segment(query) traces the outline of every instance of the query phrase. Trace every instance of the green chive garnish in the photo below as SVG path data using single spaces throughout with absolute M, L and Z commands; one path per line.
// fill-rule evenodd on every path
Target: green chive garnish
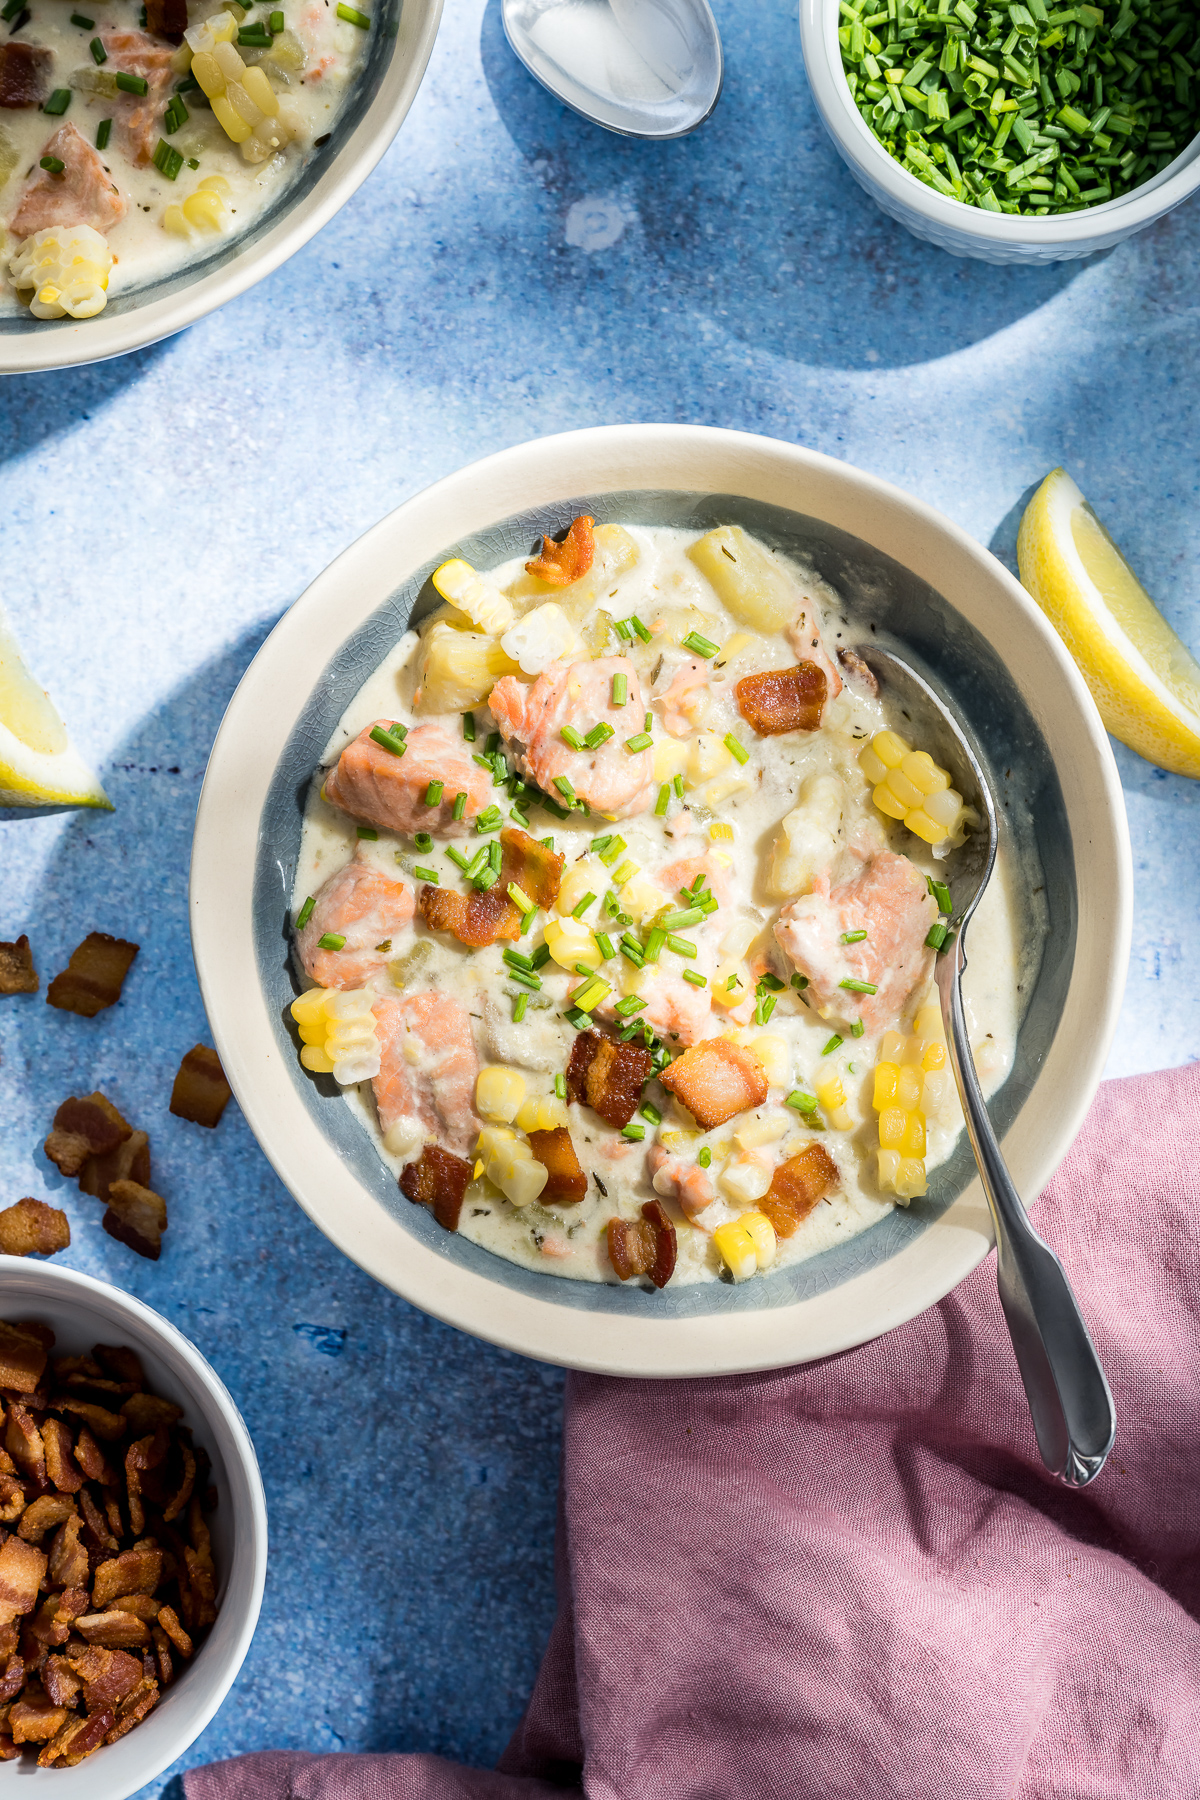
M 431 868 L 419 865 L 414 867 L 414 876 L 435 886 L 440 885 L 440 880 L 438 872 Z
M 118 71 L 115 76 L 115 85 L 120 91 L 144 97 L 148 92 L 148 82 L 145 78 L 123 71 Z
M 840 943 L 847 945 L 867 940 L 868 934 L 865 930 L 859 930 L 841 934 Z
M 705 915 L 704 910 L 699 905 L 665 913 L 659 923 L 668 932 L 677 931 L 700 922 Z
M 542 984 L 540 978 L 535 974 L 516 967 L 510 966 L 507 972 L 508 979 L 532 991 L 540 991 Z
M 444 783 L 439 780 L 429 781 L 424 797 L 424 804 L 428 807 L 433 807 L 440 803 L 444 789 Z
M 111 135 L 112 119 L 107 119 L 100 122 L 97 129 L 95 144 L 97 150 L 104 150 L 107 146 Z
M 467 865 L 464 872 L 469 880 L 475 881 L 488 862 L 488 847 L 484 846 L 478 850 L 476 854 Z
M 405 753 L 406 745 L 396 726 L 388 730 L 377 726 L 370 731 L 369 738 L 393 755 L 401 756 Z
M 273 10 L 269 15 L 268 23 L 271 33 L 277 35 L 285 29 L 285 13 L 281 10 Z
M 851 1035 L 856 1038 L 860 1038 L 864 1035 L 865 1029 L 864 1022 L 860 1019 L 855 1021 L 851 1028 Z
M 739 764 L 744 765 L 749 759 L 749 752 L 731 731 L 724 738 L 724 744 Z
M 710 658 L 718 653 L 719 646 L 693 630 L 682 639 L 682 645 L 701 657 Z
M 942 948 L 948 934 L 948 926 L 940 921 L 931 927 L 924 942 L 926 946 L 938 950 Z
M 596 901 L 597 895 L 589 890 L 572 910 L 572 916 L 577 919 L 581 919 L 583 915 Z
M 494 731 L 488 735 L 485 744 L 486 755 L 491 756 L 500 748 L 501 740 L 501 735 L 499 731 Z
M 508 897 L 524 916 L 537 910 L 535 904 L 518 884 L 510 882 L 507 888 Z
M 564 1010 L 563 1016 L 578 1030 L 588 1029 L 592 1024 L 589 1015 L 572 1006 Z
M 566 776 L 555 776 L 553 780 L 553 785 L 563 797 L 569 801 L 574 801 L 576 797 L 575 791 L 572 784 Z
M 785 987 L 785 983 L 772 973 L 768 971 L 761 976 L 756 985 L 757 991 L 761 991 L 776 993 L 783 991 Z
M 573 997 L 573 1005 L 582 1012 L 589 1013 L 612 991 L 610 983 L 594 975 Z
M 682 800 L 684 796 L 684 782 L 681 774 L 676 774 L 673 778 L 673 786 L 676 797 Z
M 453 806 L 453 820 L 460 821 L 464 818 L 468 797 L 467 792 L 460 791 L 456 794 Z
M 529 958 L 531 965 L 535 970 L 543 967 L 550 958 L 550 948 L 544 941 L 532 951 Z
M 511 966 L 521 968 L 529 972 L 533 970 L 534 966 L 532 959 L 522 953 L 506 947 L 502 953 L 502 960 Z
M 671 788 L 669 783 L 664 783 L 660 788 L 654 810 L 656 816 L 665 816 L 668 810 L 671 794 Z
M 433 849 L 433 840 L 431 835 L 425 832 L 417 832 L 414 836 L 414 843 L 417 850 L 422 853 L 427 853 Z
M 492 839 L 487 848 L 488 863 L 493 870 L 498 876 L 501 869 L 502 854 L 501 847 L 498 840 Z
M 878 992 L 877 985 L 851 977 L 845 977 L 839 983 L 839 988 L 852 992 L 868 995 L 874 995 Z
M 830 1054 L 840 1047 L 844 1040 L 840 1035 L 834 1034 L 825 1045 L 821 1053 L 824 1056 Z
M 593 840 L 593 849 L 605 866 L 611 868 L 618 858 L 627 848 L 626 840 L 619 836 L 604 837 Z
M 653 743 L 652 735 L 647 732 L 643 732 L 624 741 L 624 747 L 628 753 L 633 754 L 638 753 L 650 748 Z
M 85 17 L 77 13 L 70 14 L 70 22 L 74 25 L 81 29 L 90 30 L 94 28 L 95 20 Z
M 447 846 L 445 850 L 446 856 L 461 870 L 466 871 L 469 866 L 469 859 L 454 846 Z
M 40 167 L 55 175 L 63 173 L 65 165 L 61 160 L 53 156 L 47 155 L 40 158 Z
M 662 1114 L 652 1103 L 646 1102 L 639 1109 L 642 1117 L 652 1125 L 657 1126 L 662 1123 Z
M 530 826 L 530 821 L 526 812 L 520 806 L 515 806 L 510 809 L 510 818 L 524 830 L 528 830 Z
M 524 1018 L 528 1000 L 528 993 L 522 993 L 514 999 L 512 1016 L 513 1022 L 521 1022 Z
M 572 726 L 568 725 L 562 728 L 560 734 L 561 738 L 573 750 L 578 752 L 585 748 L 585 740 Z
M 315 907 L 315 896 L 309 895 L 305 900 L 296 918 L 295 928 L 300 931 L 307 925 Z
M 651 964 L 656 963 L 663 947 L 668 942 L 668 933 L 661 927 L 653 927 L 647 936 L 643 952 L 644 961 Z
M 476 832 L 480 834 L 495 830 L 501 824 L 502 816 L 498 808 L 493 805 L 478 815 L 475 821 Z
M 627 623 L 631 626 L 643 643 L 651 642 L 651 632 L 637 615 L 630 615 Z
M 596 724 L 586 735 L 583 740 L 584 745 L 589 749 L 595 749 L 614 736 L 614 728 L 608 723 L 603 721 Z
M 356 829 L 358 839 L 366 841 L 378 841 L 378 830 L 365 826 L 358 826 Z M 418 844 L 418 848 L 422 847 Z
M 623 707 L 628 701 L 628 681 L 625 673 L 618 673 L 613 675 L 611 683 L 611 704 L 616 707 Z
M 642 1142 L 645 1137 L 645 1126 L 634 1121 L 623 1127 L 622 1136 L 633 1141 Z
M 696 971 L 689 969 L 682 970 L 682 979 L 690 984 L 699 988 L 704 988 L 707 984 L 707 979 Z
M 615 949 L 611 939 L 605 932 L 595 931 L 594 937 L 604 959 L 608 960 L 614 955 Z
M 627 621 L 621 620 L 617 620 L 613 622 L 614 628 L 617 634 L 622 640 L 627 642 L 631 641 L 632 635 Z
M 704 1146 L 697 1152 L 697 1162 L 700 1167 L 707 1168 L 711 1165 L 711 1150 L 708 1146 Z
M 798 992 L 803 992 L 809 985 L 809 978 L 797 972 L 791 976 L 791 986 Z
M 366 30 L 371 26 L 369 17 L 356 9 L 340 2 L 337 8 L 337 17 L 361 29 Z
M 952 914 L 953 906 L 948 886 L 931 877 L 927 877 L 927 889 L 937 902 L 940 913 L 944 914 L 948 917 Z
M 566 1079 L 562 1073 L 556 1073 L 554 1080 L 554 1089 L 556 1096 L 561 1099 L 565 1099 L 567 1094 Z
M 342 950 L 346 941 L 344 936 L 336 933 L 325 933 L 318 940 L 319 947 L 325 950 L 334 952 Z
M 638 995 L 629 995 L 617 1004 L 614 1010 L 617 1015 L 623 1018 L 627 1018 L 635 1012 L 644 1007 L 648 1003 Z
M 803 1113 L 815 1112 L 818 1104 L 815 1097 L 800 1090 L 795 1090 L 786 1097 L 785 1105 Z
M 673 933 L 668 935 L 666 940 L 667 948 L 677 955 L 693 960 L 697 954 L 697 945 L 689 939 L 681 937 Z
M 88 46 L 94 62 L 99 66 L 108 60 L 107 52 L 99 37 L 93 37 Z
M 470 742 L 476 742 L 476 724 L 473 712 L 464 712 L 462 716 L 462 734 L 465 741 Z

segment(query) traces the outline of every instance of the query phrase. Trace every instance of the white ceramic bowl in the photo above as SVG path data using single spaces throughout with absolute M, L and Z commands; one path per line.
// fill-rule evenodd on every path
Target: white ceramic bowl
M 801 44 L 810 87 L 824 125 L 854 177 L 884 211 L 916 235 L 953 254 L 994 262 L 1042 263 L 1079 258 L 1114 245 L 1155 222 L 1194 193 L 1200 185 L 1200 135 L 1160 174 L 1122 197 L 1072 213 L 1035 218 L 990 213 L 943 196 L 904 169 L 878 142 L 859 112 L 845 80 L 837 31 L 839 19 L 838 0 L 799 0 Z
M 233 697 L 212 752 L 198 811 L 189 894 L 193 943 L 202 990 L 222 1063 L 257 1139 L 292 1194 L 334 1242 L 369 1272 L 430 1313 L 509 1348 L 566 1365 L 630 1375 L 692 1375 L 784 1365 L 843 1349 L 899 1324 L 936 1301 L 976 1266 L 991 1244 L 990 1221 L 966 1145 L 935 1175 L 933 1200 L 899 1211 L 838 1249 L 737 1289 L 718 1283 L 656 1294 L 529 1273 L 444 1230 L 402 1196 L 347 1107 L 303 1072 L 287 1008 L 298 989 L 289 971 L 286 929 L 305 792 L 328 738 L 357 688 L 401 634 L 419 597 L 418 616 L 436 600 L 427 576 L 450 554 L 492 567 L 585 511 L 602 518 L 694 526 L 737 521 L 810 558 L 859 618 L 892 635 L 957 702 L 1003 789 L 1016 842 L 1033 834 L 1053 924 L 1009 1080 L 992 1104 L 1018 1188 L 1033 1200 L 1065 1153 L 1093 1097 L 1117 1016 L 1129 951 L 1131 866 L 1122 797 L 1108 740 L 1081 677 L 1041 612 L 1004 567 L 951 522 L 888 484 L 812 452 L 762 437 L 690 426 L 629 425 L 580 431 L 508 449 L 443 480 L 405 504 L 345 552 L 292 607 L 259 652 Z
M 181 1405 L 195 1441 L 209 1452 L 219 1505 L 209 1519 L 218 1578 L 218 1619 L 190 1662 L 185 1664 L 148 1718 L 116 1743 L 102 1748 L 73 1769 L 32 1771 L 28 1758 L 0 1764 L 0 1796 L 28 1792 L 26 1776 L 36 1773 L 35 1787 L 50 1786 L 66 1800 L 125 1800 L 177 1759 L 200 1734 L 226 1696 L 248 1651 L 261 1606 L 267 1559 L 267 1519 L 263 1490 L 253 1446 L 235 1403 L 210 1365 L 174 1327 L 139 1300 L 67 1267 L 0 1256 L 0 1319 L 37 1319 L 55 1330 L 55 1354 L 86 1354 L 96 1342 L 131 1346 L 142 1361 L 150 1390 Z
M 298 251 L 347 201 L 380 160 L 402 124 L 423 78 L 440 22 L 443 0 L 378 0 L 373 12 L 377 21 L 359 79 L 348 95 L 326 146 L 309 151 L 303 167 L 245 231 L 219 243 L 185 267 L 126 293 L 114 293 L 102 313 L 92 320 L 38 321 L 25 311 L 0 318 L 0 374 L 41 371 L 107 360 L 170 336 L 247 290 Z

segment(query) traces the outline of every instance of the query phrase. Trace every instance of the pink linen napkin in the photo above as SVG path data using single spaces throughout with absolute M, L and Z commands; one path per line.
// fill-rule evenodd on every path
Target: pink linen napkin
M 1038 1227 L 1064 1258 L 1108 1372 L 1119 1416 L 1116 1449 L 1099 1479 L 1082 1493 L 1061 1489 L 1042 1470 L 996 1293 L 994 1258 L 927 1314 L 879 1340 L 820 1363 L 759 1376 L 643 1383 L 574 1375 L 568 1380 L 558 1558 L 561 1608 L 528 1709 L 495 1773 L 460 1768 L 434 1756 L 260 1753 L 189 1773 L 187 1800 L 537 1800 L 581 1783 L 591 1800 L 784 1800 L 1050 1800 L 1129 1800 L 1200 1795 L 1200 1168 L 1196 1152 L 1200 1065 L 1104 1085 L 1075 1147 L 1035 1209 Z

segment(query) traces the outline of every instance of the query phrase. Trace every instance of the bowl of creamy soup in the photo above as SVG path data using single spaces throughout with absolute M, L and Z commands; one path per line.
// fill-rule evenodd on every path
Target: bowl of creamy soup
M 897 648 L 951 704 L 994 790 L 1002 825 L 997 869 L 967 935 L 966 1007 L 973 1054 L 1015 1177 L 1032 1202 L 1066 1150 L 1093 1096 L 1119 1005 L 1129 938 L 1129 852 L 1119 788 L 1105 734 L 1072 663 L 1018 583 L 951 524 L 885 484 L 793 446 L 704 428 L 640 426 L 575 433 L 501 453 L 407 503 L 335 563 L 280 623 L 244 678 L 217 739 L 198 813 L 191 886 L 196 963 L 223 1062 L 258 1139 L 295 1197 L 343 1250 L 419 1306 L 498 1343 L 571 1366 L 669 1376 L 789 1364 L 861 1342 L 933 1303 L 985 1255 L 991 1234 L 951 1078 L 932 976 L 954 929 L 954 879 L 981 825 L 967 771 L 933 719 L 911 711 L 872 667 L 872 647 Z
M 0 56 L 0 372 L 34 370 L 104 359 L 167 336 L 242 291 L 298 249 L 344 202 L 380 159 L 408 110 L 427 64 L 440 16 L 440 0 L 365 0 L 362 8 L 332 0 L 286 0 L 278 6 L 213 0 L 113 0 L 71 8 L 68 0 L 4 6 Z

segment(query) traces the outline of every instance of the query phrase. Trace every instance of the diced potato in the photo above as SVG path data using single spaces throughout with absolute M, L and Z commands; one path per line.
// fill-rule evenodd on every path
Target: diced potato
M 671 782 L 675 775 L 683 773 L 688 764 L 689 750 L 687 743 L 669 736 L 661 736 L 656 739 L 654 750 L 654 779 L 656 783 Z
M 737 526 L 725 526 L 706 535 L 688 549 L 687 554 L 706 577 L 728 611 L 743 624 L 763 633 L 775 633 L 785 628 L 798 614 L 803 598 L 791 577 L 779 562 Z
M 639 872 L 619 889 L 619 898 L 622 911 L 638 922 L 670 905 L 670 898 L 648 876 Z
M 689 779 L 694 785 L 706 781 L 719 773 L 733 760 L 721 734 L 711 731 L 702 731 L 687 749 L 687 770 Z
M 800 804 L 783 818 L 773 852 L 768 878 L 768 891 L 776 898 L 790 897 L 807 891 L 814 876 L 829 865 L 839 848 L 837 835 L 845 799 L 843 784 L 835 776 L 811 774 L 802 782 L 799 792 Z
M 439 619 L 430 627 L 424 642 L 421 662 L 420 709 L 431 713 L 460 712 L 480 704 L 503 675 L 519 673 L 518 665 L 507 656 L 496 639 L 476 632 L 457 630 Z
M 726 1163 L 719 1175 L 719 1185 L 728 1198 L 736 1204 L 749 1205 L 762 1198 L 767 1192 L 771 1183 L 771 1174 L 766 1165 L 748 1157 L 733 1159 Z
M 786 1135 L 790 1127 L 789 1120 L 782 1112 L 775 1112 L 751 1118 L 734 1133 L 735 1141 L 739 1148 L 746 1151 L 774 1142 Z

